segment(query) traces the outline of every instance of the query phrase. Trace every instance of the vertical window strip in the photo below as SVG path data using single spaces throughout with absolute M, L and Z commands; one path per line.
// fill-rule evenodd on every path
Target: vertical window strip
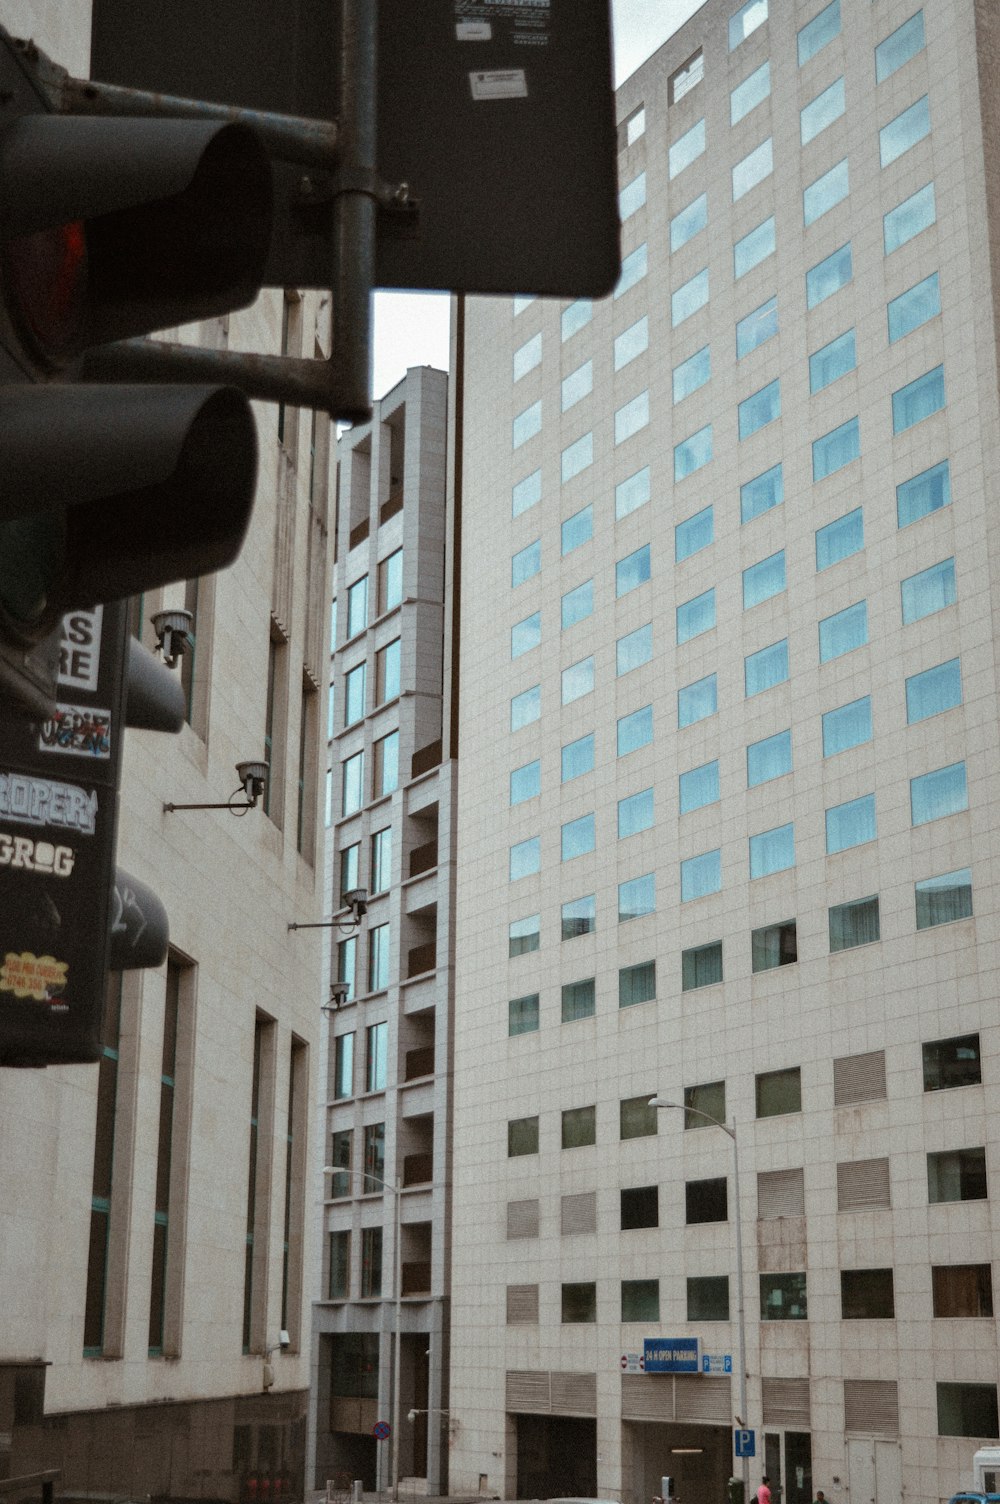
M 97 1357 L 103 1354 L 107 1292 L 108 1254 L 112 1213 L 112 1176 L 116 1119 L 123 974 L 111 971 L 108 976 L 104 1001 L 103 1046 L 99 1067 L 94 1166 L 92 1186 L 90 1238 L 86 1287 L 83 1352 L 85 1357 Z
M 251 1106 L 249 1129 L 249 1162 L 247 1200 L 245 1267 L 242 1340 L 243 1352 L 249 1354 L 252 1331 L 253 1287 L 255 1240 L 256 1231 L 257 1167 L 259 1140 L 259 1119 L 262 1051 L 264 1020 L 256 1018 L 254 1028 Z
M 163 1355 L 166 1310 L 167 1266 L 169 1245 L 170 1190 L 175 1103 L 177 1039 L 179 1021 L 181 968 L 171 957 L 167 967 L 160 1083 L 160 1108 L 154 1207 L 153 1256 L 149 1316 L 148 1349 L 151 1356 Z

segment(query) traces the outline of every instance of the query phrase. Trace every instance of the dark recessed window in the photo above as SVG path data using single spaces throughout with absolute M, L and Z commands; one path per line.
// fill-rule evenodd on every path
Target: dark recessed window
M 658 1227 L 658 1187 L 653 1185 L 624 1189 L 620 1191 L 621 1208 L 621 1230 L 627 1230 Z
M 894 1317 L 894 1294 L 893 1271 L 889 1269 L 841 1270 L 842 1319 L 877 1319 Z
M 935 1203 L 987 1199 L 987 1183 L 984 1147 L 928 1153 L 927 1158 L 929 1203 Z
M 799 1067 L 758 1074 L 756 1078 L 756 1116 L 761 1118 L 797 1112 L 801 1111 L 801 1083 Z
M 941 1318 L 993 1317 L 993 1305 L 991 1269 L 990 1264 L 965 1264 L 932 1267 L 933 1315 Z
M 1000 1434 L 996 1386 L 992 1384 L 952 1383 L 937 1383 L 938 1435 L 951 1436 L 992 1438 Z
M 686 1221 L 689 1225 L 725 1221 L 728 1215 L 727 1202 L 727 1177 L 688 1181 L 685 1187 Z
M 760 1305 L 762 1321 L 807 1319 L 806 1277 L 804 1273 L 762 1274 L 760 1278 Z
M 751 939 L 752 949 L 752 972 L 757 973 L 798 962 L 796 920 L 792 919 L 780 923 L 761 927 L 752 931 Z
M 728 1276 L 722 1276 L 711 1276 L 691 1277 L 687 1279 L 687 1320 L 692 1321 L 730 1320 Z
M 659 1283 L 655 1278 L 645 1280 L 622 1280 L 621 1285 L 621 1318 L 622 1322 L 633 1321 L 652 1321 L 656 1322 L 660 1320 L 659 1297 Z
M 949 1039 L 929 1042 L 922 1045 L 924 1090 L 933 1091 L 978 1084 L 982 1081 L 979 1034 L 973 1034 Z
M 596 1284 L 592 1282 L 570 1283 L 561 1285 L 561 1319 L 564 1324 L 577 1323 L 596 1323 Z

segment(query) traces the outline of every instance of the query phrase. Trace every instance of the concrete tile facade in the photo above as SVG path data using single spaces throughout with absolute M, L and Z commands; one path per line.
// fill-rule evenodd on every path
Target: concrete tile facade
M 731 1471 L 737 1341 L 731 1146 L 717 1130 L 686 1131 L 681 1112 L 660 1111 L 653 1135 L 622 1138 L 619 1104 L 725 1081 L 724 1115 L 737 1129 L 744 1237 L 750 1424 L 758 1433 L 752 1483 L 765 1465 L 795 1504 L 823 1488 L 829 1498 L 945 1498 L 971 1476 L 973 1451 L 996 1433 L 997 1336 L 991 1315 L 952 1317 L 931 1268 L 993 1263 L 996 941 L 994 854 L 997 701 L 990 479 L 996 464 L 997 387 L 988 188 L 996 163 L 988 62 L 996 47 L 994 8 L 961 0 L 922 7 L 924 44 L 878 84 L 873 51 L 918 11 L 909 0 L 773 0 L 742 8 L 712 0 L 618 91 L 624 215 L 624 258 L 646 246 L 646 274 L 575 322 L 570 305 L 541 300 L 468 300 L 455 365 L 463 370 L 461 752 L 458 816 L 452 1486 L 518 1496 L 581 1493 L 639 1501 L 672 1474 L 682 1500 L 715 1498 Z M 734 1355 L 734 1379 L 621 1373 L 621 1357 L 662 1336 L 700 1337 L 703 1354 Z M 928 1156 L 985 1146 L 987 1196 L 929 1204 Z M 973 915 L 917 930 L 915 883 L 969 869 Z M 907 680 L 958 658 L 962 700 L 922 719 L 907 710 Z M 978 1058 L 960 1089 L 925 1089 L 925 1045 L 967 1037 Z M 899 527 L 896 488 L 947 460 L 951 502 Z M 832 951 L 830 909 L 878 895 L 879 939 Z M 890 343 L 886 305 L 937 273 L 941 309 Z M 932 182 L 934 210 L 924 228 L 886 255 L 884 218 Z M 796 963 L 753 971 L 750 932 L 795 919 Z M 893 419 L 893 394 L 942 365 L 944 397 L 909 427 Z M 879 132 L 927 95 L 930 130 L 882 168 Z M 824 715 L 867 698 L 871 733 L 824 757 Z M 954 801 L 911 814 L 911 780 L 959 764 Z M 727 1178 L 726 1220 L 691 1221 L 684 1183 Z M 729 1276 L 729 1320 L 695 1319 L 689 1279 Z M 846 160 L 849 193 L 806 225 L 803 193 Z M 801 110 L 841 81 L 846 108 L 803 146 Z M 778 332 L 737 358 L 737 323 L 775 298 Z M 826 386 L 809 358 L 851 330 L 856 359 Z M 656 1187 L 656 1225 L 622 1230 L 622 1190 Z M 774 217 L 773 250 L 737 276 L 733 246 Z M 850 1316 L 851 1271 L 888 1271 L 867 1318 Z M 775 1320 L 770 1277 L 804 1275 L 805 1309 Z M 766 1117 L 770 1072 L 798 1071 L 799 1108 Z M 655 961 L 655 997 L 620 1007 L 621 971 Z M 681 810 L 679 777 L 716 762 L 717 795 Z M 593 895 L 596 931 L 561 940 L 561 904 Z M 655 909 L 620 923 L 619 884 L 654 879 Z M 770 92 L 733 126 L 731 92 L 768 64 Z M 769 139 L 773 169 L 734 199 L 733 169 Z M 653 823 L 619 836 L 619 801 L 652 790 Z M 784 501 L 756 513 L 746 485 L 781 464 Z M 850 276 L 818 301 L 816 269 L 850 244 Z M 820 625 L 864 601 L 867 610 L 841 620 L 849 650 L 820 657 Z M 858 443 L 825 475 L 823 438 L 857 419 Z M 621 720 L 651 706 L 652 737 L 619 756 Z M 594 1143 L 565 1148 L 566 1111 L 595 1108 Z M 563 749 L 593 735 L 593 770 L 561 780 Z M 616 674 L 616 644 L 648 626 L 648 659 Z M 562 859 L 565 826 L 592 814 L 593 850 Z M 646 318 L 649 346 L 615 370 L 615 340 Z M 671 148 L 703 120 L 705 148 L 671 176 Z M 537 914 L 539 947 L 509 956 L 508 926 Z M 954 595 L 903 582 L 954 558 Z M 508 1155 L 508 1125 L 537 1117 L 537 1152 Z M 538 1027 L 509 1033 L 509 1000 L 538 996 Z M 747 748 L 788 731 L 789 743 L 754 752 L 775 775 L 748 785 Z M 592 581 L 592 612 L 562 628 L 565 596 Z M 564 671 L 591 658 L 593 691 L 567 701 Z M 538 760 L 538 793 L 511 803 L 510 774 Z M 678 293 L 707 270 L 708 300 L 681 320 Z M 538 685 L 540 714 L 512 732 L 512 700 Z M 575 1017 L 566 985 L 594 979 L 594 1015 Z M 565 407 L 563 381 L 590 361 L 591 392 Z M 711 526 L 690 554 L 679 526 L 710 508 Z M 678 220 L 706 194 L 707 224 L 685 241 Z M 655 1282 L 624 1297 L 657 1302 L 622 1320 L 623 1281 Z M 711 429 L 711 459 L 693 469 L 686 441 Z M 852 1200 L 862 1161 L 881 1161 L 874 1190 Z M 711 376 L 698 384 L 676 368 L 707 349 Z M 701 50 L 704 76 L 684 93 L 678 73 Z M 712 696 L 714 712 L 679 725 L 679 708 Z M 623 592 L 626 577 L 649 547 L 649 580 Z M 572 1231 L 581 1202 L 595 1196 L 593 1231 Z M 649 420 L 626 437 L 623 426 L 646 393 Z M 587 434 L 593 461 L 575 470 Z M 816 535 L 861 508 L 859 521 Z

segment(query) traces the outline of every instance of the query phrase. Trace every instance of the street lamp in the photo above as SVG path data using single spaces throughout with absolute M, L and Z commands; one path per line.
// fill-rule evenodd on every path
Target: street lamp
M 349 1170 L 339 1166 L 323 1166 L 322 1174 L 360 1176 L 365 1183 L 373 1183 L 394 1196 L 394 1279 L 395 1301 L 395 1335 L 393 1377 L 392 1431 L 392 1482 L 391 1497 L 394 1502 L 399 1500 L 399 1438 L 400 1418 L 402 1277 L 401 1272 L 401 1184 L 398 1178 L 391 1183 L 366 1170 Z
M 696 1108 L 653 1096 L 648 1105 L 655 1109 L 680 1110 L 702 1118 L 707 1123 L 718 1128 L 731 1139 L 733 1150 L 733 1186 L 735 1205 L 735 1219 L 739 1384 L 739 1412 L 737 1416 L 741 1429 L 747 1427 L 746 1344 L 743 1250 L 739 1180 L 739 1158 L 735 1119 L 731 1126 Z M 744 1504 L 749 1504 L 749 1458 L 745 1456 L 741 1457 Z

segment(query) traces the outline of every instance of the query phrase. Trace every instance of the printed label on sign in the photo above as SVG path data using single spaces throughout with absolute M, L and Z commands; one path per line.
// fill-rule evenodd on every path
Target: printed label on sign
M 481 42 L 489 42 L 492 38 L 492 28 L 489 22 L 483 21 L 461 21 L 456 24 L 456 37 L 458 41 Z
M 49 954 L 39 957 L 30 952 L 18 954 L 9 951 L 0 970 L 0 991 L 9 992 L 19 999 L 31 998 L 39 1002 L 50 1001 L 64 990 L 67 980 L 68 964 L 57 960 Z
M 13 869 L 29 871 L 65 879 L 72 874 L 76 854 L 71 847 L 44 841 L 35 841 L 29 837 L 0 832 L 0 868 L 9 866 Z
M 38 778 L 15 772 L 0 773 L 0 814 L 10 821 L 37 826 L 47 825 L 76 830 L 88 835 L 95 834 L 98 806 L 97 793 L 72 784 Z
M 510 98 L 525 98 L 528 94 L 525 71 L 521 69 L 509 69 L 470 73 L 470 83 L 473 100 L 480 101 Z
M 59 683 L 86 692 L 92 692 L 96 689 L 100 662 L 100 641 L 104 607 L 98 606 L 90 610 L 77 610 L 63 617 L 60 650 Z
M 111 719 L 109 710 L 58 704 L 54 716 L 42 723 L 39 733 L 39 750 L 90 756 L 104 761 L 110 757 L 111 745 L 110 741 Z

